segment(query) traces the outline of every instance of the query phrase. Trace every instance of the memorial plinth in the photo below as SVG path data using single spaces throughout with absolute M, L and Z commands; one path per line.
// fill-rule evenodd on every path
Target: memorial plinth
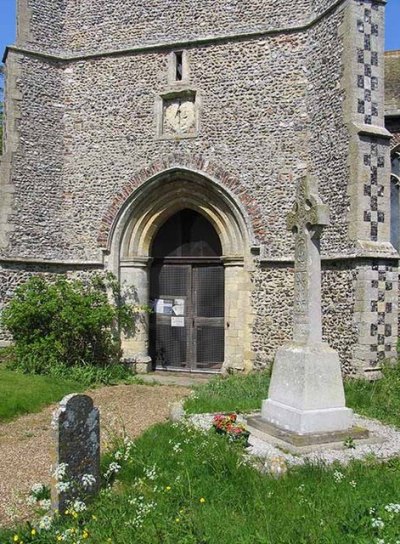
M 262 403 L 261 418 L 280 428 L 301 434 L 339 431 L 349 429 L 352 424 L 352 411 L 346 407 L 338 354 L 326 344 L 303 345 L 293 343 L 279 349 L 276 355 L 268 399 Z
M 288 214 L 287 226 L 295 234 L 295 283 L 293 327 L 293 341 L 278 350 L 274 362 L 268 398 L 263 402 L 260 420 L 290 433 L 305 434 L 311 433 L 320 434 L 351 430 L 353 414 L 345 405 L 345 398 L 339 358 L 337 352 L 322 341 L 321 310 L 321 283 L 320 238 L 322 228 L 329 223 L 328 207 L 322 203 L 315 191 L 311 179 L 305 176 L 300 181 L 293 210 Z

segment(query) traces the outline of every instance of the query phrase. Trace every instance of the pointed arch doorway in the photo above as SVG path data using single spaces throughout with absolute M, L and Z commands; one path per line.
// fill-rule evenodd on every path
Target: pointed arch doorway
M 150 317 L 149 351 L 156 368 L 192 371 L 219 371 L 224 361 L 224 311 L 225 305 L 224 272 L 221 241 L 213 225 L 199 212 L 186 208 L 175 213 L 160 227 L 153 240 L 151 251 L 152 262 L 150 270 L 150 298 L 153 308 L 153 312 Z

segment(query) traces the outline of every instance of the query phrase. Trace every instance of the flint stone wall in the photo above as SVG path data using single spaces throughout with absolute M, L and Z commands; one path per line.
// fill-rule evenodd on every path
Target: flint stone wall
M 255 366 L 261 368 L 272 364 L 276 351 L 282 344 L 291 341 L 293 328 L 292 315 L 294 290 L 294 266 L 289 264 L 283 264 L 261 263 L 256 269 L 252 277 L 254 287 L 252 304 L 254 309 L 255 316 L 253 328 L 253 348 L 255 355 Z M 355 294 L 357 275 L 357 268 L 342 262 L 329 262 L 322 262 L 322 317 L 323 341 L 338 351 L 344 374 L 352 374 L 354 370 L 351 365 L 354 347 L 357 342 L 357 326 L 354 317 Z
M 352 245 L 346 237 L 346 185 L 348 177 L 345 154 L 349 139 L 341 117 L 343 94 L 339 84 L 342 47 L 339 32 L 344 13 L 340 9 L 324 19 L 309 31 L 267 36 L 257 39 L 191 48 L 188 52 L 190 77 L 187 85 L 201 93 L 200 128 L 198 138 L 177 140 L 157 140 L 156 96 L 170 88 L 168 81 L 169 52 L 146 53 L 60 63 L 10 52 L 8 62 L 19 64 L 20 75 L 8 83 L 11 91 L 15 85 L 22 96 L 9 116 L 18 116 L 19 145 L 13 156 L 13 176 L 14 194 L 8 217 L 8 246 L 0 249 L 0 255 L 36 257 L 39 246 L 42 258 L 89 260 L 101 261 L 102 255 L 98 242 L 100 220 L 106 213 L 110 200 L 143 168 L 174 153 L 179 153 L 219 164 L 228 175 L 241 181 L 241 191 L 260 208 L 266 234 L 256 242 L 265 246 L 266 256 L 286 256 L 294 250 L 292 236 L 286 231 L 285 217 L 293 202 L 296 180 L 305 172 L 309 156 L 312 161 L 313 173 L 321 182 L 321 197 L 330 204 L 334 221 L 324 237 L 322 251 L 351 251 Z M 323 122 L 323 114 L 328 104 L 332 115 Z M 290 14 L 287 9 L 279 13 L 286 13 L 288 24 Z M 316 46 L 319 40 L 324 44 L 321 50 Z M 245 207 L 252 220 L 252 210 Z M 319 81 L 323 74 L 326 85 Z
M 330 0 L 291 0 L 289 11 L 287 0 L 220 0 L 216 2 L 212 0 L 183 0 L 178 3 L 161 0 L 126 0 L 122 2 L 115 0 L 82 0 L 78 1 L 58 0 L 55 7 L 53 0 L 22 0 L 21 9 L 25 11 L 25 29 L 21 29 L 19 36 L 19 43 L 26 46 L 43 49 L 49 52 L 71 52 L 129 48 L 133 46 L 201 38 L 212 35 L 225 35 L 279 29 L 304 25 L 337 2 Z

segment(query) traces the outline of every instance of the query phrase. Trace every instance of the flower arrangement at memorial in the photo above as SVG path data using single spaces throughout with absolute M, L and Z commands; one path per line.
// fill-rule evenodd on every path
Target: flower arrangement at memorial
M 216 414 L 213 419 L 213 423 L 212 424 L 216 432 L 219 434 L 227 435 L 230 440 L 241 440 L 247 445 L 250 433 L 242 423 L 237 422 L 237 413 L 231 413 L 229 414 Z

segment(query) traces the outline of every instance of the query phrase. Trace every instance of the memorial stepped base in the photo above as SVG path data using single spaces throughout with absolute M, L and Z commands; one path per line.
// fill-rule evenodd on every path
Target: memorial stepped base
M 383 442 L 380 438 L 375 436 L 370 437 L 369 430 L 358 426 L 354 426 L 346 430 L 322 433 L 307 433 L 301 434 L 279 428 L 262 419 L 261 414 L 256 414 L 247 418 L 246 423 L 248 429 L 252 435 L 279 448 L 295 454 L 305 453 L 322 449 L 345 449 L 354 443 L 355 446 L 363 444 L 373 444 Z

